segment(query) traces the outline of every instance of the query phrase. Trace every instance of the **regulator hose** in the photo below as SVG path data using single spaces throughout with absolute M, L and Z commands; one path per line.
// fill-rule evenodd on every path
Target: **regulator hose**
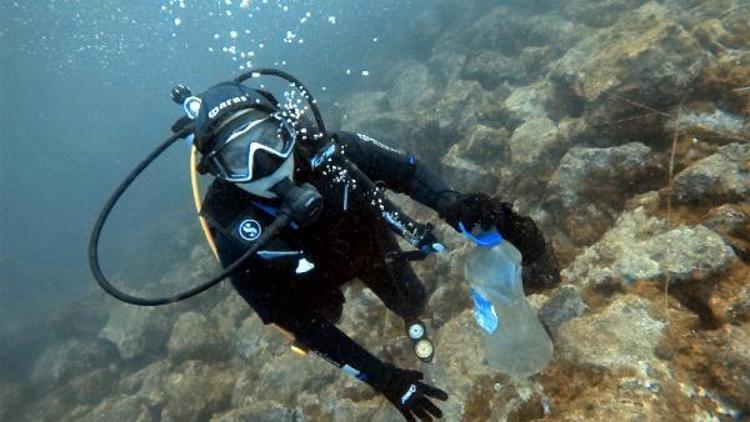
M 282 208 L 277 217 L 260 236 L 255 244 L 233 263 L 224 269 L 221 273 L 202 284 L 173 296 L 158 298 L 142 298 L 128 294 L 118 289 L 107 280 L 100 267 L 98 252 L 99 241 L 103 226 L 117 202 L 132 183 L 143 171 L 149 165 L 169 147 L 192 132 L 194 125 L 189 125 L 168 138 L 148 155 L 127 177 L 118 187 L 106 202 L 97 219 L 90 238 L 88 252 L 88 263 L 97 282 L 107 293 L 124 302 L 141 306 L 158 306 L 177 302 L 194 296 L 201 293 L 214 286 L 229 276 L 245 261 L 259 250 L 284 227 L 290 222 L 289 214 Z

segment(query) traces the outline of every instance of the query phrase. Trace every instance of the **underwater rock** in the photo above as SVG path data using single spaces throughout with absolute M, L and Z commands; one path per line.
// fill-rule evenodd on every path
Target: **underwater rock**
M 750 325 L 746 324 L 738 327 L 730 326 L 728 336 L 729 341 L 727 351 L 724 360 L 728 375 L 725 381 L 728 385 L 724 392 L 746 414 L 750 413 L 750 401 L 746 398 L 750 397 L 750 346 Z
M 414 61 L 404 61 L 397 64 L 392 71 L 393 79 L 393 85 L 388 91 L 387 100 L 391 107 L 396 110 L 408 110 L 428 106 L 433 102 L 437 95 L 437 83 L 429 68 L 425 65 Z
M 632 283 L 637 280 L 663 279 L 668 271 L 673 281 L 683 281 L 691 279 L 696 270 L 707 277 L 721 273 L 735 257 L 734 251 L 718 234 L 701 225 L 691 227 L 681 226 L 669 230 L 663 220 L 646 215 L 645 209 L 641 206 L 631 211 L 624 212 L 617 220 L 615 226 L 605 233 L 601 240 L 587 249 L 567 268 L 562 271 L 563 277 L 571 283 L 581 286 L 585 286 L 616 282 Z
M 312 354 L 301 356 L 293 353 L 288 348 L 286 352 L 267 361 L 259 372 L 257 381 L 252 385 L 248 385 L 244 387 L 252 389 L 243 391 L 235 387 L 232 394 L 232 403 L 243 407 L 256 400 L 272 400 L 289 406 L 293 405 L 298 394 L 303 390 L 316 391 L 322 391 L 331 383 L 340 383 L 345 375 L 334 367 L 323 360 Z M 250 391 L 254 391 L 251 395 Z
M 634 142 L 615 147 L 605 148 L 571 148 L 562 158 L 547 187 L 546 209 L 552 213 L 573 242 L 579 245 L 587 245 L 597 240 L 612 224 L 623 206 L 624 199 L 635 193 L 640 193 L 654 188 L 656 168 L 651 161 L 651 149 L 641 143 Z
M 425 109 L 426 118 L 436 123 L 440 131 L 431 142 L 441 149 L 441 155 L 444 154 L 451 141 L 457 137 L 468 136 L 482 120 L 485 113 L 487 95 L 478 82 L 458 79 L 448 83 L 438 101 Z M 425 145 L 420 145 L 423 149 Z
M 250 367 L 260 368 L 264 362 L 270 359 L 275 355 L 289 351 L 288 345 L 277 330 L 272 329 L 271 326 L 265 326 L 257 315 L 252 315 L 244 320 L 235 334 L 234 338 L 234 352 L 245 360 Z
M 683 397 L 680 392 L 670 393 L 668 397 L 659 388 L 659 384 L 642 377 L 631 377 L 619 378 L 607 377 L 581 391 L 576 396 L 565 396 L 564 406 L 558 414 L 555 407 L 551 408 L 555 421 L 567 422 L 590 421 L 656 421 L 679 420 L 701 420 L 709 421 L 719 420 L 707 412 L 702 412 L 700 406 L 696 404 L 694 400 Z M 675 409 L 675 403 L 679 403 L 679 407 Z
M 467 30 L 466 36 L 473 50 L 485 49 L 490 50 L 507 52 L 513 54 L 518 51 L 521 45 L 518 36 L 515 32 L 515 25 L 513 21 L 519 17 L 514 14 L 512 10 L 504 6 L 500 6 L 494 8 L 481 16 L 475 21 L 471 25 Z
M 454 186 L 461 186 L 464 191 L 478 191 L 490 193 L 494 193 L 498 187 L 499 181 L 499 175 L 492 173 L 498 169 L 491 163 L 504 162 L 509 155 L 508 148 L 508 133 L 503 129 L 496 129 L 485 126 L 479 125 L 469 138 L 464 142 L 455 144 L 450 148 L 441 161 L 449 179 Z
M 241 407 L 211 418 L 210 422 L 304 422 L 308 420 L 295 409 L 290 409 L 279 403 L 268 400 L 250 402 L 245 406 Z
M 714 100 L 718 104 L 732 105 L 731 111 L 745 117 L 750 116 L 750 52 L 746 47 L 742 49 L 723 50 L 716 60 L 711 61 L 704 71 L 700 80 L 696 82 L 696 89 L 703 98 Z M 747 139 L 746 131 L 743 137 Z
M 375 345 L 383 345 L 384 341 L 384 323 L 388 316 L 389 311 L 373 291 L 360 284 L 350 284 L 343 288 L 345 299 L 345 306 L 343 314 L 337 325 L 341 330 L 354 336 L 360 344 Z M 376 349 L 370 348 L 371 351 L 377 353 Z
M 677 104 L 701 72 L 705 55 L 699 44 L 691 34 L 670 17 L 670 12 L 663 6 L 654 2 L 649 2 L 641 7 L 620 17 L 613 26 L 598 30 L 572 48 L 555 64 L 550 76 L 560 89 L 585 101 L 589 120 L 596 123 L 608 122 L 623 118 L 632 118 L 634 114 L 644 114 L 644 109 L 633 110 L 633 104 L 619 99 L 624 98 L 656 108 Z M 634 128 L 642 133 L 646 129 L 642 122 Z
M 503 163 L 507 161 L 510 153 L 508 146 L 509 137 L 508 132 L 503 128 L 497 129 L 482 125 L 478 125 L 474 130 L 465 143 L 461 143 L 460 155 L 481 165 L 488 166 L 492 163 Z
M 169 421 L 207 420 L 213 414 L 225 411 L 229 404 L 232 389 L 235 382 L 235 371 L 232 366 L 223 363 L 209 364 L 199 361 L 187 361 L 179 366 L 174 366 L 168 359 L 150 364 L 139 371 L 122 379 L 118 386 L 118 391 L 135 400 L 143 407 L 155 412 L 154 420 Z M 136 420 L 132 419 L 115 419 L 116 420 Z
M 451 38 L 446 38 L 438 41 L 433 50 L 433 53 L 428 62 L 428 66 L 434 70 L 442 79 L 446 81 L 458 79 L 465 65 L 467 58 L 466 52 L 460 43 Z
M 716 56 L 743 54 L 748 54 L 746 49 L 750 42 L 750 9 L 743 7 L 741 0 L 735 1 L 722 1 L 704 2 L 702 13 L 694 14 L 687 14 L 683 17 L 693 25 L 692 30 L 696 37 L 707 50 Z M 741 74 L 742 70 L 747 71 L 742 62 L 738 62 L 737 76 Z M 749 76 L 745 73 L 744 82 Z
M 408 150 L 414 150 L 414 145 L 419 143 L 422 139 L 411 140 L 420 132 L 415 129 L 415 117 L 410 113 L 392 111 L 387 91 L 366 91 L 348 95 L 342 99 L 340 108 L 343 113 L 341 125 L 342 130 L 365 134 L 392 146 Z
M 484 50 L 468 59 L 462 72 L 465 79 L 477 80 L 481 84 L 484 89 L 491 90 L 506 82 L 513 82 L 517 81 L 523 77 L 525 73 L 525 69 L 518 60 L 492 50 Z
M 750 200 L 750 143 L 735 143 L 720 148 L 716 153 L 693 164 L 676 175 L 673 181 L 673 187 L 674 199 L 679 203 L 702 204 L 719 204 L 729 202 L 746 202 Z
M 665 329 L 665 323 L 649 315 L 647 302 L 636 296 L 627 295 L 619 297 L 602 311 L 572 320 L 561 326 L 558 332 L 558 350 L 561 355 L 576 362 L 598 366 L 612 370 L 624 368 L 632 368 L 645 377 L 648 371 L 657 359 L 653 350 L 659 343 Z
M 724 204 L 710 211 L 704 223 L 706 226 L 720 233 L 732 236 L 742 236 L 750 240 L 750 216 L 746 211 L 746 207 L 732 204 Z
M 648 167 L 651 149 L 642 143 L 634 142 L 615 147 L 605 148 L 587 148 L 575 147 L 570 149 L 562 158 L 555 174 L 550 183 L 549 190 L 553 191 L 561 207 L 565 210 L 569 210 L 579 207 L 582 201 L 590 201 L 594 199 L 586 196 L 608 196 L 607 201 L 616 196 L 625 196 L 639 190 L 633 188 L 638 178 L 643 176 L 644 170 Z M 603 184 L 608 184 L 612 187 L 606 193 L 601 190 Z
M 431 328 L 438 328 L 467 309 L 471 309 L 472 303 L 470 296 L 465 283 L 463 283 L 463 265 L 458 265 L 455 267 L 460 267 L 460 275 L 456 275 L 449 280 L 439 283 L 435 291 L 430 297 L 430 303 L 429 308 L 432 312 L 430 313 L 432 321 Z M 451 272 L 456 271 L 451 268 Z
M 750 323 L 750 284 L 743 282 L 742 275 L 740 275 L 738 280 L 733 283 L 731 281 L 727 283 L 726 287 L 722 286 L 722 289 L 725 293 L 728 289 L 730 294 L 722 295 L 718 295 L 708 302 L 712 312 L 722 320 L 734 325 L 738 326 L 744 323 Z
M 553 337 L 556 337 L 558 331 L 561 325 L 570 320 L 582 316 L 589 308 L 583 301 L 576 288 L 572 286 L 564 285 L 557 289 L 548 300 L 545 301 L 538 313 L 538 317 Z
M 215 327 L 204 315 L 193 312 L 186 312 L 179 317 L 172 329 L 167 346 L 169 357 L 174 361 L 178 361 L 194 359 L 211 360 L 219 360 L 227 355 L 227 348 L 218 336 Z
M 703 224 L 722 235 L 727 242 L 732 246 L 737 254 L 746 262 L 750 261 L 750 205 L 743 205 L 725 204 L 710 211 L 707 216 Z
M 103 401 L 95 408 L 86 414 L 77 418 L 75 420 L 96 422 L 103 421 L 124 421 L 147 422 L 157 422 L 159 419 L 139 397 L 124 395 L 118 395 Z
M 556 3 L 561 13 L 568 19 L 598 28 L 611 26 L 622 18 L 623 14 L 628 11 L 637 8 L 643 4 L 643 0 L 601 0 L 594 2 L 587 0 L 567 0 Z
M 117 345 L 121 359 L 129 359 L 162 353 L 165 348 L 171 326 L 165 314 L 153 308 L 130 306 L 115 306 L 110 311 L 109 319 L 98 336 Z
M 534 117 L 526 121 L 514 130 L 509 142 L 512 162 L 515 166 L 520 166 L 525 168 L 532 167 L 549 166 L 548 157 L 554 151 L 560 149 L 558 131 L 557 125 L 547 117 Z
M 392 419 L 396 420 L 395 415 L 389 419 L 386 415 L 392 415 L 392 413 L 385 413 L 388 409 L 389 404 L 379 399 L 364 401 L 354 401 L 344 398 L 333 401 L 327 401 L 323 405 L 321 410 L 332 419 L 332 422 L 346 422 L 358 420 L 365 421 L 388 420 Z
M 563 18 L 555 14 L 547 14 L 543 15 L 534 15 L 530 16 L 526 19 L 514 19 L 513 22 L 517 24 L 516 33 L 520 35 L 519 40 L 521 45 L 526 46 L 549 47 L 556 58 L 563 54 L 591 33 L 591 29 L 586 26 Z
M 165 404 L 161 410 L 160 421 L 164 422 L 173 421 L 206 421 L 213 415 L 228 410 L 232 389 L 235 383 L 235 375 L 232 367 L 224 364 L 208 364 L 198 361 L 187 361 L 167 376 L 162 387 L 165 392 Z
M 54 343 L 48 346 L 36 361 L 31 376 L 31 383 L 43 389 L 50 388 L 65 380 L 72 375 L 104 367 L 117 360 L 117 351 L 115 346 L 110 342 L 102 339 L 88 340 L 74 338 L 60 343 Z
M 526 70 L 525 77 L 534 77 L 546 73 L 547 66 L 556 58 L 550 46 L 531 46 L 522 49 L 518 57 L 518 59 Z
M 167 391 L 165 389 L 166 380 L 172 369 L 172 365 L 171 361 L 165 359 L 150 364 L 129 375 L 122 377 L 119 381 L 116 389 L 118 393 L 125 394 L 131 396 L 136 396 L 144 402 L 150 408 L 160 408 L 165 404 Z
M 562 18 L 558 15 L 552 14 L 537 15 L 524 13 L 507 7 L 504 5 L 495 7 L 479 16 L 472 22 L 465 35 L 470 46 L 476 51 L 483 50 L 501 51 L 506 54 L 516 55 L 523 47 L 551 45 L 560 51 L 568 49 L 577 43 L 586 33 L 585 28 Z M 530 2 L 522 2 L 525 6 Z
M 750 121 L 747 116 L 741 116 L 720 109 L 709 103 L 700 103 L 683 108 L 679 113 L 673 111 L 672 115 L 679 115 L 679 120 L 672 119 L 667 122 L 665 130 L 672 134 L 677 129 L 681 135 L 689 135 L 709 142 L 724 144 L 743 139 L 750 142 Z
M 83 418 L 66 418 L 66 414 L 70 411 L 71 404 L 68 397 L 64 394 L 63 389 L 57 388 L 41 396 L 30 396 L 34 399 L 32 403 L 25 403 L 26 407 L 22 411 L 21 417 L 15 420 L 30 421 L 57 421 L 69 419 L 72 420 L 78 420 Z
M 81 403 L 97 405 L 107 398 L 112 392 L 118 377 L 120 376 L 119 369 L 116 365 L 110 363 L 109 367 L 95 370 L 87 373 L 77 374 L 67 381 L 66 390 L 70 397 L 70 401 L 77 403 Z
M 237 371 L 237 378 L 232 393 L 230 402 L 232 408 L 242 408 L 246 401 L 249 405 L 252 401 L 247 397 L 252 397 L 255 389 L 258 378 L 259 367 L 254 367 L 246 366 Z
M 440 406 L 445 415 L 446 420 L 462 420 L 468 409 L 469 401 L 477 388 L 477 380 L 483 379 L 487 383 L 491 371 L 485 362 L 481 341 L 482 334 L 476 323 L 471 309 L 467 309 L 441 327 L 435 339 L 436 353 L 434 363 L 425 369 L 425 378 L 430 381 L 434 381 L 434 385 L 448 390 L 451 398 Z
M 231 342 L 241 323 L 253 313 L 252 309 L 238 293 L 231 292 L 208 313 L 208 319 L 216 324 L 217 334 L 226 342 Z
M 726 332 L 725 339 L 726 343 L 719 350 L 719 356 L 713 359 L 708 371 L 721 393 L 723 399 L 728 400 L 731 405 L 746 413 L 750 412 L 750 373 L 750 325 L 745 324 L 740 326 L 728 325 L 724 328 Z
M 386 112 L 390 109 L 387 98 L 387 93 L 384 91 L 363 91 L 353 93 L 344 98 L 341 102 L 341 108 L 347 117 L 343 122 L 342 129 L 350 131 L 362 131 L 362 126 L 367 120 L 372 120 L 374 116 L 380 115 Z
M 535 117 L 546 117 L 547 113 L 545 106 L 552 97 L 552 93 L 551 86 L 545 82 L 541 82 L 521 87 L 514 90 L 504 102 L 504 105 L 511 123 L 515 126 L 525 121 Z

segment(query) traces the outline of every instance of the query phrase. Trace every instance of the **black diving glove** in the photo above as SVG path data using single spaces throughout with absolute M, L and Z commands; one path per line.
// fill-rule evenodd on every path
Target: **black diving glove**
M 438 388 L 426 384 L 420 381 L 424 377 L 421 372 L 409 370 L 405 370 L 391 366 L 391 374 L 389 378 L 381 392 L 401 413 L 408 422 L 416 422 L 417 418 L 422 421 L 429 421 L 443 417 L 443 412 L 431 401 L 437 399 L 443 401 L 448 400 L 448 394 L 444 391 Z
M 457 194 L 455 198 L 441 211 L 440 216 L 457 231 L 461 231 L 459 223 L 463 223 L 466 230 L 471 231 L 476 227 L 486 230 L 496 229 L 499 220 L 503 219 L 504 215 L 512 211 L 512 205 L 504 202 L 494 201 L 486 194 L 479 193 L 475 194 Z
M 551 245 L 534 221 L 530 217 L 521 215 L 515 212 L 511 204 L 495 199 L 481 193 L 479 194 L 455 194 L 455 198 L 441 210 L 440 216 L 456 230 L 461 231 L 458 223 L 462 223 L 469 232 L 478 226 L 484 230 L 497 229 L 501 235 L 515 246 L 521 253 L 523 257 L 523 272 L 524 286 L 531 291 L 535 291 L 560 283 L 560 272 L 558 263 Z

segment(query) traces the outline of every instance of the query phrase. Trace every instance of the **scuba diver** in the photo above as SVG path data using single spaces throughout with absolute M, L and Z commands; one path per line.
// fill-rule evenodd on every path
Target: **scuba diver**
M 422 381 L 422 373 L 381 361 L 336 327 L 343 311 L 344 297 L 341 288 L 347 282 L 358 278 L 379 297 L 386 307 L 401 318 L 417 358 L 429 363 L 435 351 L 420 317 L 428 298 L 424 286 L 409 264 L 445 248 L 432 233 L 433 226 L 414 221 L 387 198 L 385 190 L 402 193 L 436 211 L 443 220 L 460 232 L 497 229 L 522 252 L 526 287 L 547 286 L 559 281 L 559 270 L 549 244 L 530 218 L 518 215 L 509 204 L 478 193 L 459 193 L 412 155 L 360 133 L 327 132 L 309 92 L 291 76 L 280 71 L 266 70 L 270 74 L 291 80 L 307 100 L 315 116 L 315 125 L 297 108 L 280 104 L 270 92 L 244 85 L 245 76 L 213 86 L 197 96 L 182 84 L 172 90 L 172 99 L 183 106 L 186 114 L 171 127 L 176 134 L 146 160 L 113 195 L 96 225 L 89 249 L 92 271 L 103 288 L 123 301 L 149 306 L 171 303 L 195 295 L 228 275 L 235 290 L 249 304 L 265 324 L 272 324 L 292 335 L 295 348 L 315 352 L 347 374 L 370 385 L 396 407 L 407 421 L 426 420 L 443 417 L 435 401 L 449 398 L 445 391 Z M 145 300 L 122 293 L 108 283 L 99 269 L 96 249 L 101 228 L 115 202 L 140 171 L 178 137 L 192 136 L 192 143 L 200 155 L 197 172 L 215 177 L 199 209 L 225 272 L 198 288 L 171 298 Z M 396 237 L 400 236 L 416 250 L 403 252 Z
M 393 232 L 377 215 L 377 208 L 352 206 L 354 195 L 346 189 L 319 182 L 300 144 L 317 136 L 313 127 L 302 119 L 287 118 L 272 94 L 234 83 L 222 83 L 200 95 L 200 106 L 195 121 L 196 146 L 201 154 L 200 170 L 216 177 L 205 197 L 201 214 L 209 224 L 223 265 L 233 262 L 266 230 L 281 206 L 280 196 L 290 189 L 308 189 L 320 195 L 310 197 L 321 202 L 319 215 L 305 225 L 289 225 L 230 279 L 235 289 L 256 312 L 265 324 L 275 324 L 293 335 L 297 345 L 316 352 L 346 372 L 371 385 L 397 407 L 407 420 L 441 418 L 442 412 L 431 400 L 445 400 L 449 397 L 443 390 L 421 382 L 422 373 L 385 364 L 334 326 L 342 314 L 344 299 L 340 286 L 357 277 L 380 298 L 386 307 L 403 319 L 406 334 L 414 343 L 416 356 L 428 362 L 432 357 L 432 345 L 427 338 L 424 324 L 419 319 L 427 299 L 424 286 L 412 269 Z M 510 205 L 493 203 L 486 195 L 457 193 L 412 155 L 360 133 L 339 132 L 334 134 L 337 144 L 357 167 L 382 188 L 405 194 L 436 211 L 447 223 L 459 230 L 459 225 L 488 227 L 512 212 Z M 183 104 L 190 94 L 186 87 L 180 86 L 172 93 L 176 102 Z M 221 104 L 247 104 L 222 113 Z

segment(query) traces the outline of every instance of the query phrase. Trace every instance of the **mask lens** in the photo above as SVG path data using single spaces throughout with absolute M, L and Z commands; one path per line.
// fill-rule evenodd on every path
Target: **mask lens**
M 248 154 L 249 145 L 239 142 L 231 142 L 223 148 L 219 156 L 222 164 L 228 174 L 233 177 L 247 177 L 249 173 Z
M 226 172 L 230 181 L 245 181 L 256 180 L 269 175 L 275 171 L 290 157 L 294 144 L 294 136 L 290 129 L 280 121 L 272 117 L 266 117 L 265 119 L 249 121 L 235 129 L 227 141 L 218 152 L 217 159 Z
M 257 150 L 254 155 L 253 162 L 253 179 L 257 179 L 268 176 L 277 170 L 286 160 L 286 159 L 262 150 Z

